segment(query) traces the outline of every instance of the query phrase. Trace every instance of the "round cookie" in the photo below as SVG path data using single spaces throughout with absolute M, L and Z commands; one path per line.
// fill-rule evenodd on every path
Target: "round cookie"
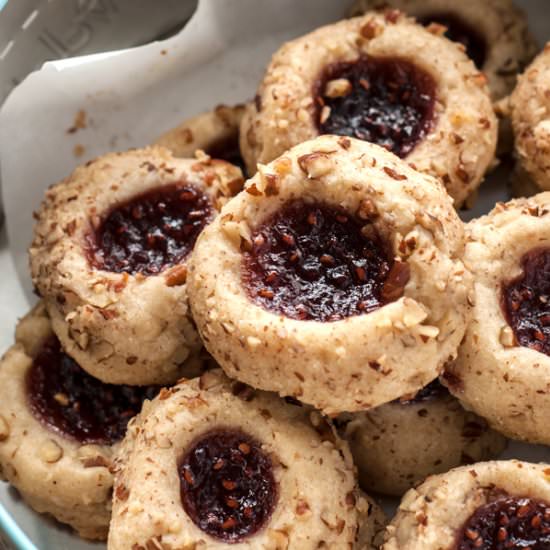
M 442 186 L 435 179 L 419 173 L 382 148 L 360 140 L 334 136 L 323 136 L 297 146 L 259 171 L 246 185 L 245 190 L 226 204 L 214 222 L 199 236 L 189 268 L 189 297 L 193 315 L 205 346 L 228 375 L 256 387 L 297 398 L 329 414 L 368 409 L 418 390 L 436 377 L 446 361 L 454 357 L 465 328 L 471 280 L 460 259 L 463 249 L 463 226 Z
M 214 110 L 202 113 L 185 121 L 176 127 L 166 132 L 156 140 L 155 144 L 169 149 L 176 157 L 187 158 L 192 158 L 197 150 L 201 150 L 213 158 L 225 160 L 244 169 L 244 162 L 240 154 L 239 145 L 239 129 L 245 106 L 241 105 L 230 106 L 218 105 Z
M 494 458 L 507 446 L 504 437 L 488 428 L 486 421 L 473 413 L 465 411 L 457 400 L 436 380 L 424 388 L 413 397 L 389 403 L 369 411 L 342 415 L 338 418 L 342 435 L 349 443 L 355 463 L 358 468 L 361 486 L 366 490 L 389 495 L 399 496 L 429 475 L 445 472 L 459 465 Z
M 217 369 L 162 392 L 159 397 L 145 406 L 140 416 L 131 423 L 117 461 L 112 519 L 109 537 L 109 550 L 118 550 L 165 545 L 172 548 L 300 549 L 335 548 L 365 548 L 358 545 L 359 522 L 368 514 L 369 505 L 356 486 L 354 466 L 347 445 L 337 437 L 334 429 L 317 413 L 302 405 L 286 403 L 272 394 L 266 394 L 229 380 Z
M 538 188 L 544 190 L 550 190 L 550 118 L 549 114 L 550 102 L 547 91 L 550 84 L 550 46 L 547 44 L 543 51 L 537 56 L 533 62 L 518 79 L 518 83 L 508 102 L 508 109 L 511 117 L 515 140 L 515 154 L 523 172 L 527 174 Z
M 358 138 L 384 146 L 413 165 L 416 169 L 441 179 L 458 206 L 478 187 L 494 157 L 497 137 L 497 123 L 484 77 L 457 45 L 428 30 L 395 10 L 386 14 L 374 13 L 326 26 L 284 45 L 274 55 L 257 92 L 256 101 L 248 106 L 241 125 L 241 150 L 250 174 L 256 173 L 256 163 L 266 163 L 279 156 L 292 146 L 322 134 L 335 134 Z
M 213 160 L 205 156 L 198 159 L 175 159 L 167 149 L 157 147 L 105 155 L 77 168 L 71 176 L 50 188 L 36 216 L 35 236 L 29 251 L 32 279 L 50 314 L 54 330 L 66 351 L 89 373 L 105 382 L 141 385 L 171 383 L 183 375 L 191 376 L 197 369 L 195 356 L 202 345 L 188 312 L 186 279 L 188 259 L 196 238 L 204 226 L 213 219 L 222 203 L 240 189 L 243 182 L 240 170 L 226 162 Z
M 370 10 L 395 8 L 415 17 L 421 24 L 435 28 L 440 25 L 446 37 L 463 45 L 466 53 L 487 78 L 492 99 L 496 101 L 509 94 L 515 86 L 517 73 L 521 73 L 537 52 L 536 41 L 529 31 L 525 13 L 510 0 L 486 0 L 482 2 L 475 0 L 464 0 L 453 3 L 446 0 L 356 0 L 351 12 L 353 16 L 362 15 Z
M 26 502 L 38 512 L 50 514 L 61 522 L 71 525 L 82 537 L 90 539 L 106 539 L 109 525 L 113 479 L 109 469 L 119 441 L 123 436 L 130 416 L 139 412 L 142 400 L 158 393 L 159 387 L 135 388 L 105 385 L 91 377 L 62 352 L 51 328 L 51 324 L 43 304 L 39 303 L 19 324 L 16 331 L 16 343 L 9 349 L 0 362 L 0 475 L 18 489 Z
M 471 298 L 473 305 L 472 318 L 455 362 L 448 365 L 442 380 L 467 408 L 486 418 L 491 426 L 507 436 L 536 443 L 550 444 L 550 315 L 548 274 L 550 270 L 550 193 L 541 193 L 533 197 L 499 203 L 491 213 L 469 223 L 467 227 L 467 242 L 464 261 L 474 276 L 474 291 Z
M 517 549 L 544 550 L 550 547 L 550 464 L 534 464 L 511 460 L 486 462 L 457 468 L 445 474 L 430 477 L 420 486 L 407 492 L 400 505 L 397 514 L 387 528 L 382 550 L 496 550 Z

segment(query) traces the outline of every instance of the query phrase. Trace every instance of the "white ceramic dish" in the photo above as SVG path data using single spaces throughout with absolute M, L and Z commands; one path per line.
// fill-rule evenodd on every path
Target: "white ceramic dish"
M 282 42 L 323 24 L 341 18 L 349 7 L 350 0 L 231 0 L 202 0 L 194 17 L 179 35 L 168 40 L 129 50 L 47 64 L 42 70 L 29 76 L 8 99 L 0 114 L 0 156 L 9 245 L 4 234 L 0 241 L 0 351 L 6 350 L 12 342 L 15 323 L 28 309 L 33 299 L 27 268 L 26 250 L 32 231 L 32 210 L 38 206 L 45 188 L 67 174 L 79 163 L 110 150 L 144 145 L 181 120 L 218 104 L 243 101 L 251 97 L 270 55 Z M 104 546 L 81 541 L 68 530 L 30 510 L 6 484 L 0 484 L 0 549 L 3 541 L 7 548 L 51 550 L 55 549 L 98 550 Z M 498 201 L 508 199 L 507 170 L 500 169 L 484 184 L 476 207 L 464 215 L 468 219 L 487 211 Z M 532 30 L 542 45 L 550 37 L 550 18 L 546 0 L 517 0 L 528 11 Z M 503 456 L 538 461 L 550 460 L 550 448 L 512 443 Z M 66 134 L 76 114 L 82 108 L 87 114 L 88 127 L 74 134 Z M 83 146 L 85 152 L 79 159 L 74 156 L 75 145 Z M 384 503 L 389 511 L 396 503 L 389 500 Z

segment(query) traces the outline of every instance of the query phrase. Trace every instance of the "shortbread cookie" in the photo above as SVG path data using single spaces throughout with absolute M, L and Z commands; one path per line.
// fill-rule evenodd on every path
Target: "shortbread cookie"
M 387 529 L 382 550 L 545 550 L 550 549 L 550 464 L 533 464 L 512 460 L 487 462 L 461 467 L 444 474 L 430 477 L 416 489 L 412 489 L 404 496 L 396 515 Z
M 143 399 L 154 397 L 160 389 L 156 387 L 137 388 L 107 385 L 91 377 L 63 352 L 53 332 L 44 306 L 41 302 L 18 324 L 15 345 L 10 348 L 0 362 L 0 474 L 17 488 L 25 500 L 38 512 L 50 514 L 60 521 L 69 524 L 83 537 L 93 539 L 106 539 L 110 515 L 113 479 L 109 469 L 119 441 L 124 435 L 129 418 L 139 412 Z
M 445 472 L 460 465 L 495 458 L 506 447 L 506 439 L 489 428 L 486 421 L 473 413 L 465 411 L 457 400 L 436 380 L 424 388 L 413 397 L 401 399 L 369 411 L 343 415 L 337 419 L 342 434 L 349 443 L 355 463 L 358 468 L 361 486 L 366 490 L 389 495 L 400 496 L 418 482 L 430 475 Z
M 38 213 L 34 240 L 29 251 L 33 282 L 45 302 L 55 331 L 66 351 L 89 373 L 105 382 L 135 384 L 172 383 L 182 375 L 191 375 L 195 368 L 194 354 L 200 349 L 200 340 L 188 313 L 186 278 L 189 255 L 199 233 L 215 216 L 221 204 L 242 187 L 241 170 L 223 161 L 216 161 L 206 157 L 201 160 L 175 158 L 164 148 L 148 148 L 103 156 L 76 169 L 71 176 L 49 189 Z
M 468 224 L 468 240 L 464 260 L 474 277 L 473 314 L 456 362 L 449 365 L 443 379 L 450 389 L 466 406 L 487 419 L 494 428 L 510 437 L 550 445 L 550 193 L 542 193 L 531 198 L 513 200 L 505 204 L 499 203 L 491 213 Z
M 352 460 L 347 444 L 338 438 L 334 429 L 317 413 L 302 405 L 286 403 L 274 395 L 259 392 L 228 379 L 217 369 L 167 390 L 145 407 L 141 415 L 131 423 L 117 462 L 112 521 L 109 537 L 109 550 L 125 550 L 154 547 L 219 549 L 226 548 L 263 550 L 281 548 L 301 550 L 327 548 L 358 549 L 359 522 L 367 519 L 369 505 L 357 489 Z
M 544 190 L 550 190 L 550 98 L 548 92 L 550 84 L 550 48 L 548 44 L 518 80 L 518 85 L 511 96 L 508 104 L 515 137 L 515 154 L 524 172 L 528 174 L 538 188 Z
M 460 260 L 463 249 L 463 227 L 443 187 L 433 178 L 420 174 L 386 150 L 361 140 L 334 136 L 324 136 L 297 146 L 259 171 L 247 184 L 245 190 L 225 205 L 219 217 L 199 236 L 189 268 L 189 293 L 192 312 L 205 345 L 227 374 L 253 386 L 298 398 L 330 414 L 367 409 L 418 390 L 435 378 L 446 361 L 454 357 L 465 328 L 470 277 Z
M 256 173 L 256 163 L 268 163 L 294 145 L 322 134 L 346 135 L 381 145 L 415 166 L 418 170 L 440 178 L 458 206 L 478 187 L 494 157 L 497 135 L 497 125 L 485 78 L 455 44 L 428 30 L 398 12 L 385 15 L 373 12 L 365 16 L 326 26 L 286 44 L 274 55 L 257 92 L 256 101 L 248 106 L 241 127 L 241 149 L 250 174 Z
M 197 150 L 201 150 L 213 158 L 225 160 L 244 169 L 244 165 L 239 148 L 239 127 L 245 109 L 244 105 L 237 105 L 233 106 L 219 105 L 214 110 L 203 113 L 187 120 L 176 127 L 168 131 L 158 138 L 154 144 L 168 148 L 176 157 L 187 158 L 192 158 Z
M 480 70 L 486 75 L 493 100 L 497 100 L 509 94 L 515 85 L 517 74 L 521 73 L 537 52 L 536 42 L 529 31 L 525 14 L 510 0 L 462 0 L 458 2 L 450 2 L 446 0 L 357 0 L 350 13 L 356 16 L 375 9 L 399 9 L 416 18 L 418 22 L 442 33 L 449 39 L 462 44 L 466 53 Z

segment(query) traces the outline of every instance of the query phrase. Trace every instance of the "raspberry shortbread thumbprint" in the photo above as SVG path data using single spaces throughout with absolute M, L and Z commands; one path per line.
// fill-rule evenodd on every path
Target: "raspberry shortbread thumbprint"
M 254 390 L 240 383 L 228 379 L 217 369 L 163 391 L 143 409 L 142 414 L 131 423 L 116 466 L 112 522 L 109 535 L 109 550 L 128 550 L 136 548 L 274 549 L 311 550 L 322 548 L 368 549 L 375 532 L 376 519 L 380 516 L 357 488 L 353 463 L 347 444 L 338 438 L 333 427 L 316 412 L 298 403 L 286 402 L 274 395 Z
M 457 400 L 436 380 L 412 396 L 408 396 L 368 411 L 342 415 L 336 419 L 342 434 L 349 443 L 357 467 L 361 484 L 365 490 L 390 495 L 399 496 L 429 475 L 441 473 L 458 466 L 494 458 L 504 450 L 506 443 L 505 437 L 490 429 L 486 421 L 473 413 L 465 410 Z
M 0 474 L 19 490 L 25 501 L 38 512 L 50 514 L 61 522 L 69 524 L 84 538 L 106 539 L 109 524 L 113 481 L 110 467 L 129 420 L 140 411 L 142 402 L 155 396 L 160 388 L 155 386 L 143 387 L 117 386 L 102 383 L 85 372 L 63 351 L 51 327 L 51 323 L 43 304 L 39 303 L 17 326 L 15 344 L 9 349 L 0 362 Z
M 474 276 L 473 315 L 456 361 L 448 365 L 442 380 L 466 407 L 487 419 L 492 427 L 510 437 L 550 445 L 550 193 L 541 193 L 529 199 L 516 199 L 504 204 L 499 203 L 491 213 L 469 223 L 467 227 L 467 242 L 464 260 Z
M 188 261 L 197 236 L 214 217 L 224 201 L 241 189 L 243 181 L 240 170 L 228 163 L 205 156 L 198 159 L 176 159 L 167 150 L 159 147 L 105 155 L 76 169 L 71 176 L 50 188 L 36 216 L 35 236 L 29 252 L 33 281 L 51 316 L 53 328 L 66 352 L 92 375 L 108 383 L 147 384 L 173 383 L 182 375 L 190 375 L 196 371 L 196 356 L 201 344 L 188 310 L 186 278 Z
M 397 514 L 387 528 L 382 550 L 509 550 L 514 549 L 547 550 L 550 546 L 550 464 L 533 464 L 512 460 L 487 462 L 461 467 L 444 474 L 430 477 L 420 486 L 407 492 L 400 505 Z
M 323 134 L 334 134 L 357 138 L 385 147 L 411 164 L 420 171 L 440 178 L 458 206 L 479 186 L 494 157 L 497 138 L 497 122 L 484 76 L 455 44 L 398 12 L 392 15 L 373 12 L 363 17 L 346 20 L 320 28 L 309 34 L 285 44 L 274 55 L 257 92 L 256 100 L 248 106 L 241 125 L 241 149 L 250 175 L 256 172 L 256 164 L 270 162 L 294 145 Z
M 246 183 L 245 190 L 225 205 L 217 219 L 199 236 L 189 268 L 189 297 L 194 318 L 205 346 L 228 375 L 256 387 L 295 397 L 330 414 L 371 408 L 421 389 L 438 375 L 445 362 L 454 357 L 465 330 L 471 279 L 460 260 L 463 250 L 463 226 L 440 182 L 416 171 L 381 147 L 347 137 L 323 136 L 297 146 L 267 166 Z

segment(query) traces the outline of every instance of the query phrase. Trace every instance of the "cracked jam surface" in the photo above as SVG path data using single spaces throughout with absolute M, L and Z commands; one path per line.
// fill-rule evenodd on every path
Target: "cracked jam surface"
M 447 29 L 444 36 L 453 41 L 460 43 L 465 47 L 466 53 L 474 63 L 478 69 L 482 68 L 486 60 L 487 50 L 486 42 L 479 32 L 453 13 L 439 13 L 425 16 L 417 19 L 419 23 L 426 26 L 432 23 L 443 25 Z
M 544 502 L 528 498 L 522 498 L 503 496 L 478 508 L 465 524 L 460 532 L 455 549 L 461 550 L 550 550 L 550 505 Z
M 309 203 L 299 200 L 289 202 L 253 232 L 250 250 L 243 252 L 242 281 L 250 299 L 267 310 L 298 320 L 335 321 L 351 316 L 370 312 L 402 296 L 404 287 L 409 278 L 408 264 L 393 261 L 386 246 L 372 223 L 363 221 L 339 208 L 322 203 Z
M 180 478 L 182 506 L 194 523 L 203 531 L 213 537 L 228 543 L 236 543 L 258 532 L 266 523 L 273 511 L 277 500 L 277 487 L 274 477 L 271 459 L 262 451 L 260 443 L 239 430 L 221 429 L 204 434 L 186 453 L 178 468 Z
M 55 430 L 84 444 L 102 444 L 111 445 L 124 437 L 129 420 L 140 412 L 143 401 L 154 397 L 160 388 L 156 386 L 143 387 L 105 384 L 89 375 L 69 356 L 65 354 L 56 338 L 52 337 L 44 346 L 33 362 L 26 379 L 27 398 L 31 411 L 36 418 Z
M 533 249 L 521 258 L 521 265 L 524 272 L 517 278 L 502 285 L 502 305 L 507 321 L 514 333 L 517 344 L 550 355 L 550 248 Z
M 180 262 L 190 253 L 200 232 L 210 222 L 214 215 L 213 207 L 208 197 L 200 190 L 189 184 L 175 183 L 145 193 L 115 207 L 105 217 L 98 228 L 88 237 L 89 245 L 88 255 L 90 263 L 95 268 L 117 273 L 155 275 Z
M 433 124 L 436 87 L 434 79 L 427 73 L 407 60 L 396 58 L 373 58 L 364 56 L 353 62 L 337 63 L 326 67 L 317 85 L 314 94 L 317 107 L 317 120 L 320 133 L 342 135 L 357 138 L 380 145 L 402 158 L 406 157 L 426 135 Z

